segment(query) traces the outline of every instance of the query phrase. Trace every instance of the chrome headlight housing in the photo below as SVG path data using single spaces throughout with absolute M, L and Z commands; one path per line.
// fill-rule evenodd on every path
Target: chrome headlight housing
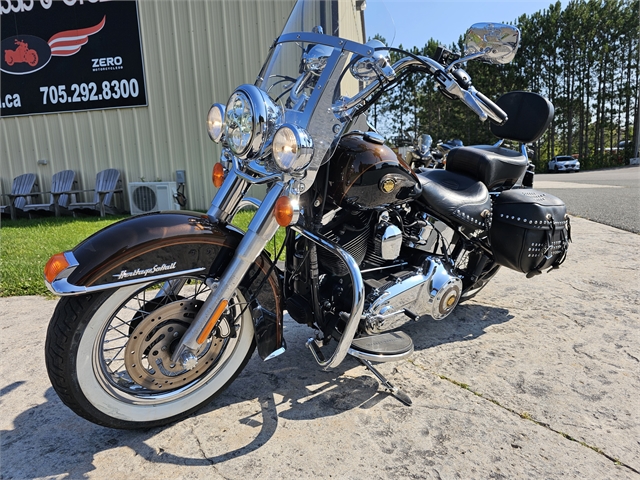
M 235 155 L 241 158 L 249 158 L 254 157 L 262 152 L 274 127 L 279 122 L 280 111 L 267 94 L 254 85 L 241 85 L 231 96 L 226 107 L 223 131 L 228 146 Z
M 255 112 L 247 95 L 241 91 L 237 91 L 232 94 L 227 104 L 224 123 L 224 130 L 227 141 L 232 152 L 240 156 L 248 151 L 254 136 Z
M 272 148 L 273 156 L 276 166 L 282 171 L 287 173 L 300 171 L 308 166 L 311 161 L 314 152 L 312 139 L 306 131 L 294 125 L 288 124 L 284 124 L 277 130 L 272 143 Z
M 210 109 L 207 116 L 207 131 L 209 136 L 214 142 L 219 143 L 222 138 L 224 123 L 225 111 L 225 107 L 218 103 L 214 103 Z

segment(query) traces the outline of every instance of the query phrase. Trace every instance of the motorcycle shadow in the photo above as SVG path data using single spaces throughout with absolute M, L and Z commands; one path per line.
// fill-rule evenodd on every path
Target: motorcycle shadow
M 429 317 L 422 317 L 420 321 L 407 324 L 401 329 L 413 339 L 415 351 L 420 351 L 446 344 L 471 341 L 483 335 L 488 327 L 505 323 L 515 317 L 506 309 L 470 303 L 463 303 L 448 317 L 437 322 Z
M 222 463 L 255 452 L 270 441 L 278 429 L 286 422 L 320 420 L 351 411 L 372 409 L 385 399 L 395 403 L 390 408 L 406 408 L 382 389 L 377 381 L 356 359 L 349 357 L 336 370 L 322 371 L 303 344 L 313 331 L 289 319 L 284 325 L 288 348 L 286 354 L 264 363 L 256 355 L 240 375 L 223 394 L 185 420 L 168 426 L 138 431 L 119 431 L 97 426 L 77 416 L 61 403 L 51 387 L 44 392 L 46 401 L 23 411 L 13 421 L 13 429 L 0 431 L 4 461 L 0 467 L 0 478 L 36 478 L 69 474 L 70 478 L 80 478 L 97 469 L 102 470 L 122 456 L 139 455 L 148 462 L 184 466 L 208 466 Z M 482 335 L 489 326 L 509 321 L 512 317 L 507 310 L 466 303 L 445 320 L 437 322 L 427 318 L 406 324 L 401 329 L 413 338 L 416 352 L 420 353 L 440 345 L 469 341 Z M 0 391 L 3 400 L 29 386 L 29 382 L 19 382 Z M 23 462 L 24 458 L 38 458 L 39 462 Z M 391 373 L 389 380 L 396 382 Z

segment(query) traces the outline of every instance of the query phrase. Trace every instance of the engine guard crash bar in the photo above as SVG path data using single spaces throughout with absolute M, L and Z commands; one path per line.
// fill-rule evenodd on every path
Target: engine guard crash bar
M 353 287 L 353 296 L 351 310 L 350 314 L 342 313 L 340 316 L 344 318 L 348 315 L 345 328 L 339 341 L 337 346 L 332 355 L 328 360 L 323 359 L 319 353 L 314 349 L 312 344 L 315 340 L 311 339 L 306 343 L 318 364 L 325 370 L 327 370 L 337 367 L 345 358 L 348 354 L 363 312 L 365 295 L 364 285 L 358 265 L 352 256 L 342 248 L 323 238 L 309 231 L 298 225 L 293 225 L 290 228 L 304 237 L 339 257 L 346 265 L 350 275 Z

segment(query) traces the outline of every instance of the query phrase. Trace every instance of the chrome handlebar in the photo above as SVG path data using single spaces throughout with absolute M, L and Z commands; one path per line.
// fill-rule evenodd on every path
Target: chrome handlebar
M 334 113 L 349 116 L 359 106 L 380 89 L 394 80 L 404 71 L 412 67 L 416 67 L 434 76 L 442 88 L 451 95 L 459 99 L 477 115 L 481 121 L 491 120 L 499 124 L 504 124 L 508 118 L 507 114 L 497 105 L 472 86 L 466 89 L 462 87 L 451 73 L 451 66 L 446 67 L 427 56 L 404 57 L 391 67 L 395 75 L 385 78 L 379 78 L 373 81 L 365 88 L 352 98 L 342 100 L 333 106 Z M 463 62 L 478 57 L 477 54 L 459 60 L 455 63 Z

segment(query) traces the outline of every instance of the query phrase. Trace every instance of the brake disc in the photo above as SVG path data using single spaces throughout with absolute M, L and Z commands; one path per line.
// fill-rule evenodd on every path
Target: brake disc
M 175 348 L 195 317 L 204 302 L 197 300 L 179 300 L 156 309 L 136 324 L 125 347 L 125 367 L 133 382 L 149 390 L 169 390 L 179 388 L 189 383 L 206 372 L 216 361 L 226 344 L 230 330 L 228 320 L 223 316 L 210 337 L 200 347 L 196 353 L 198 360 L 196 366 L 189 370 L 183 368 L 181 364 L 172 362 L 171 357 Z

